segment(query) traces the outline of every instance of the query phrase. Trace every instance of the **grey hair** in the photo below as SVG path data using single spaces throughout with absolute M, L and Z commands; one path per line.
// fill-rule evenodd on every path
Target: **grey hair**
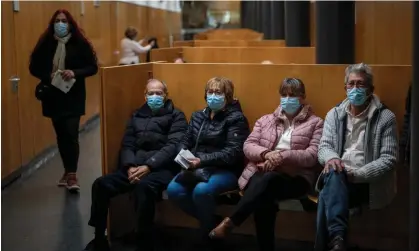
M 147 81 L 147 85 L 152 82 L 156 82 L 154 81 L 161 83 L 163 86 L 163 90 L 166 95 L 168 93 L 168 89 L 167 84 L 163 81 L 156 79 L 150 79 Z M 147 92 L 147 89 L 144 91 Z
M 370 66 L 364 63 L 361 63 L 357 64 L 353 64 L 348 66 L 345 70 L 345 80 L 344 78 L 345 84 L 347 84 L 349 79 L 349 75 L 353 73 L 359 74 L 363 74 L 363 75 L 365 78 L 366 84 L 370 86 L 374 86 L 373 81 L 373 75 L 372 70 Z

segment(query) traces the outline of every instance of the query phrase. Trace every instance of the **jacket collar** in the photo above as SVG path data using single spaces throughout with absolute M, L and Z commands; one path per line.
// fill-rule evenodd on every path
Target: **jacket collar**
M 303 105 L 302 108 L 298 114 L 294 117 L 294 121 L 297 122 L 305 121 L 305 120 L 313 114 L 312 109 L 312 108 L 310 105 L 306 104 L 307 105 Z M 285 121 L 288 119 L 285 114 L 280 105 L 275 111 L 274 114 L 276 120 Z

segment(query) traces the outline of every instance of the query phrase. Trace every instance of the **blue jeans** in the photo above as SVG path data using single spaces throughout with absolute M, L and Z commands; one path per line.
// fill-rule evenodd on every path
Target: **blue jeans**
M 322 174 L 323 182 L 323 187 L 319 195 L 317 214 L 317 229 L 315 247 L 315 251 L 323 251 L 334 237 L 339 236 L 345 239 L 347 234 L 349 215 L 349 209 L 361 206 L 361 205 L 369 202 L 369 193 L 368 184 L 361 184 L 349 183 L 345 172 L 340 173 L 332 171 L 326 174 Z
M 207 183 L 201 182 L 192 188 L 183 186 L 175 181 L 177 176 L 169 183 L 167 190 L 168 197 L 180 208 L 186 213 L 199 220 L 204 235 L 207 235 L 216 225 L 215 211 L 217 206 L 216 197 L 222 193 L 236 189 L 238 185 L 237 178 L 232 172 L 226 170 L 216 169 L 212 174 L 208 182 Z

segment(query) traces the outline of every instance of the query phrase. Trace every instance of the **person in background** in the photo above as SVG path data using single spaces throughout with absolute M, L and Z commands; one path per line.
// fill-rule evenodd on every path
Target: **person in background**
M 184 113 L 176 108 L 173 103 L 168 97 L 167 85 L 157 79 L 153 79 L 148 82 L 145 94 L 146 103 L 134 112 L 126 128 L 120 153 L 120 167 L 116 172 L 96 179 L 92 186 L 92 196 L 91 217 L 88 224 L 95 228 L 95 238 L 88 244 L 84 250 L 95 251 L 105 251 L 110 250 L 105 233 L 109 204 L 111 198 L 123 193 L 132 192 L 135 200 L 136 211 L 138 215 L 137 222 L 137 249 L 146 251 L 153 250 L 152 235 L 152 225 L 154 220 L 155 204 L 173 177 L 179 170 L 179 166 L 173 161 L 177 153 L 177 145 L 181 140 L 188 126 Z
M 326 249 L 333 251 L 346 251 L 349 214 L 349 209 L 368 205 L 370 209 L 378 209 L 387 206 L 396 195 L 396 166 L 398 154 L 398 147 L 396 117 L 379 99 L 374 93 L 374 86 L 372 70 L 368 65 L 361 63 L 348 66 L 345 71 L 345 88 L 348 98 L 327 113 L 325 121 L 323 134 L 319 144 L 318 159 L 324 169 L 317 182 L 316 187 L 320 192 L 318 201 L 317 222 L 317 232 L 315 250 L 322 251 Z
M 208 81 L 205 88 L 205 99 L 208 105 L 205 109 L 193 113 L 190 120 L 188 129 L 180 145 L 180 149 L 190 149 L 195 158 L 189 159 L 191 167 L 183 171 L 172 180 L 167 189 L 168 197 L 186 213 L 198 219 L 200 223 L 204 241 L 207 242 L 210 230 L 216 226 L 218 220 L 215 214 L 217 204 L 216 197 L 223 193 L 237 188 L 237 179 L 244 167 L 243 144 L 249 134 L 249 127 L 248 122 L 241 109 L 240 103 L 234 99 L 234 87 L 231 80 L 221 77 L 215 77 Z M 210 241 L 211 246 L 215 243 Z
M 60 9 L 54 13 L 45 32 L 41 35 L 31 55 L 30 59 L 29 70 L 32 75 L 41 81 L 38 85 L 35 91 L 35 95 L 42 103 L 42 112 L 45 117 L 51 118 L 56 135 L 59 152 L 63 162 L 64 168 L 64 173 L 58 183 L 59 186 L 66 186 L 69 191 L 77 192 L 80 188 L 76 174 L 78 168 L 79 150 L 79 140 L 78 142 L 80 118 L 85 114 L 86 91 L 85 82 L 85 78 L 95 75 L 98 70 L 97 59 L 95 51 L 92 45 L 86 37 L 70 13 L 66 10 Z M 53 78 L 57 77 L 56 74 L 60 76 L 63 81 L 74 82 L 65 92 L 51 84 Z
M 400 140 L 400 157 L 399 159 L 402 164 L 409 165 L 410 163 L 410 149 L 411 127 L 411 118 L 410 120 L 411 114 L 411 86 L 410 84 L 408 91 L 405 104 L 405 112 L 402 130 L 402 134 Z
M 252 132 L 244 144 L 244 152 L 249 162 L 239 180 L 240 189 L 245 190 L 242 198 L 231 216 L 223 220 L 210 234 L 210 238 L 223 238 L 231 232 L 234 227 L 239 226 L 253 213 L 259 247 L 260 251 L 275 251 L 275 229 L 276 215 L 278 208 L 276 201 L 292 199 L 298 199 L 310 192 L 314 184 L 318 165 L 317 158 L 318 147 L 323 128 L 323 120 L 314 114 L 310 105 L 306 103 L 305 86 L 301 80 L 294 78 L 286 78 L 282 83 L 279 89 L 280 99 L 280 106 L 272 113 L 264 116 L 257 121 Z
M 174 63 L 179 64 L 186 63 L 183 58 L 176 58 L 174 61 Z
M 140 53 L 146 53 L 151 50 L 155 43 L 155 41 L 151 41 L 148 45 L 144 47 L 142 46 L 143 40 L 137 41 L 136 41 L 138 33 L 136 29 L 135 28 L 130 26 L 126 29 L 125 33 L 125 37 L 121 41 L 121 49 L 119 65 L 123 65 L 136 64 L 140 63 L 139 56 Z
M 156 38 L 153 37 L 148 39 L 148 44 L 153 44 L 151 48 L 147 53 L 146 58 L 146 62 L 151 62 L 151 50 L 156 49 L 160 48 L 159 47 L 157 42 L 157 38 Z
M 269 60 L 265 60 L 260 63 L 262 64 L 274 64 Z

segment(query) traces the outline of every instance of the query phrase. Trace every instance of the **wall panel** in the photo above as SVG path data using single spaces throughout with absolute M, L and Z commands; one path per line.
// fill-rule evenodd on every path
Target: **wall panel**
M 28 67 L 30 55 L 40 35 L 44 32 L 53 13 L 58 9 L 66 9 L 71 13 L 95 48 L 98 57 L 98 61 L 101 66 L 108 66 L 115 65 L 120 57 L 114 53 L 119 49 L 120 42 L 127 26 L 132 25 L 138 28 L 140 37 L 149 36 L 154 36 L 158 38 L 160 47 L 169 46 L 169 32 L 175 34 L 175 39 L 179 39 L 180 29 L 180 13 L 172 12 L 129 3 L 101 1 L 99 6 L 94 6 L 93 1 L 72 1 L 68 2 L 62 1 L 21 1 L 18 12 L 13 11 L 11 2 L 2 3 L 2 13 L 8 21 L 2 23 L 2 32 L 7 32 L 8 36 L 12 36 L 14 48 L 4 43 L 1 49 L 10 53 L 2 53 L 2 62 L 10 62 L 10 66 L 16 67 L 15 74 L 20 77 L 18 94 L 11 95 L 5 91 L 10 91 L 10 84 L 8 80 L 13 70 L 6 70 L 2 84 L 2 107 L 19 107 L 19 112 L 14 112 L 12 116 L 16 116 L 16 123 L 10 113 L 4 112 L 8 119 L 2 120 L 3 128 L 18 128 L 15 140 L 21 138 L 20 146 L 13 144 L 5 144 L 11 146 L 3 148 L 2 155 L 6 155 L 8 150 L 12 150 L 16 155 L 21 153 L 20 162 L 17 156 L 2 162 L 2 178 L 30 162 L 33 158 L 45 149 L 55 144 L 55 136 L 50 119 L 42 117 L 41 104 L 34 96 L 34 90 L 39 81 L 30 75 Z M 86 80 L 87 91 L 86 114 L 81 120 L 82 124 L 94 115 L 99 113 L 100 78 L 99 74 Z M 15 56 L 12 63 L 11 54 Z M 7 29 L 3 24 L 8 24 Z M 20 152 L 15 150 L 20 147 Z

